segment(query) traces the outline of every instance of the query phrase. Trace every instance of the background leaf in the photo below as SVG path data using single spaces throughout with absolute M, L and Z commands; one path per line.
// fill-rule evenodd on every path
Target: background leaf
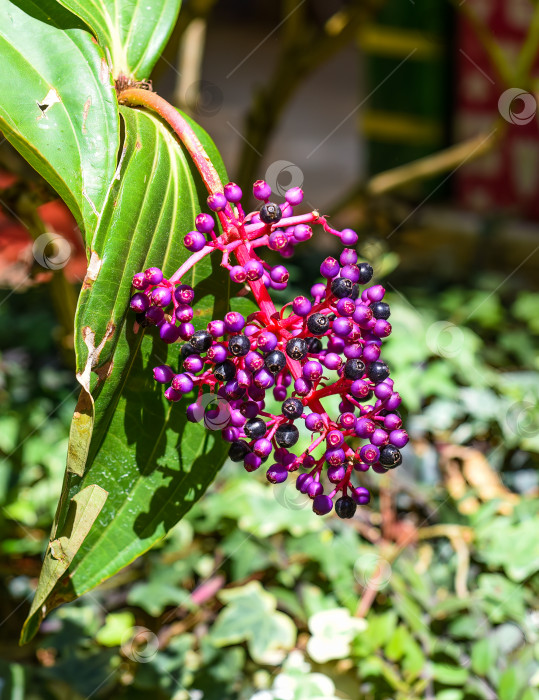
M 106 58 L 80 20 L 52 0 L 4 0 L 0 4 L 0 45 L 4 80 L 7 87 L 0 95 L 0 127 L 9 141 L 21 154 L 57 191 L 70 208 L 81 228 L 91 229 L 95 226 L 114 175 L 119 141 L 118 108 Z
M 140 80 L 147 80 L 174 27 L 181 5 L 181 0 L 94 0 L 91 4 L 84 0 L 60 0 L 60 2 L 88 24 L 94 32 L 101 46 L 110 50 L 115 78 L 121 74 Z
M 62 524 L 68 500 L 86 486 L 96 484 L 109 491 L 107 502 L 60 585 L 64 599 L 78 597 L 121 569 L 165 535 L 203 493 L 224 461 L 227 446 L 218 433 L 207 431 L 203 425 L 187 423 L 184 405 L 172 405 L 163 397 L 163 387 L 155 383 L 151 369 L 158 364 L 178 365 L 179 345 L 166 346 L 160 339 L 156 327 L 136 332 L 135 316 L 129 309 L 132 274 L 154 264 L 160 266 L 169 277 L 189 255 L 181 242 L 201 208 L 192 165 L 168 128 L 160 120 L 144 112 L 121 107 L 127 133 L 120 177 L 110 194 L 92 249 L 95 275 L 87 279 L 80 297 L 76 323 L 78 377 L 83 387 L 70 438 L 71 443 L 79 436 L 81 402 L 91 421 L 95 401 L 95 421 L 92 434 L 85 425 L 78 451 L 88 450 L 88 461 L 83 476 L 80 470 L 81 459 L 75 454 L 75 466 L 68 462 L 66 480 L 58 511 L 58 527 Z M 203 328 L 214 312 L 221 317 L 227 308 L 229 279 L 214 258 L 201 261 L 184 280 L 196 288 L 194 325 Z M 219 160 L 215 148 L 202 130 L 197 129 L 212 158 Z

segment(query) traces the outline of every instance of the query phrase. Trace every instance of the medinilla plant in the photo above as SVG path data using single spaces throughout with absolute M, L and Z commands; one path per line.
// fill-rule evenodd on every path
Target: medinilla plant
M 269 185 L 262 180 L 254 182 L 252 206 L 245 205 L 241 189 L 230 181 L 212 141 L 199 126 L 152 91 L 147 81 L 177 19 L 181 0 L 99 0 L 89 3 L 72 0 L 0 0 L 0 41 L 7 88 L 0 97 L 0 124 L 5 137 L 57 191 L 74 214 L 86 243 L 88 268 L 79 297 L 75 327 L 77 378 L 82 388 L 71 426 L 65 479 L 34 602 L 21 639 L 30 640 L 47 611 L 86 592 L 127 565 L 167 533 L 203 493 L 227 457 L 277 484 L 295 477 L 297 488 L 311 498 L 315 514 L 348 518 L 371 497 L 358 478 L 369 469 L 382 473 L 399 465 L 407 437 L 397 410 L 401 402 L 381 353 L 382 339 L 391 333 L 384 287 L 371 283 L 373 269 L 356 254 L 357 234 L 350 229 L 334 230 L 322 213 L 305 207 L 300 188 L 288 189 L 283 202 L 275 202 Z M 287 289 L 288 272 L 284 264 L 270 265 L 264 258 L 266 248 L 288 258 L 317 232 L 337 237 L 344 247 L 338 258 L 326 258 L 319 267 L 323 281 L 277 310 L 270 291 Z M 308 448 L 297 450 L 300 425 L 312 436 Z

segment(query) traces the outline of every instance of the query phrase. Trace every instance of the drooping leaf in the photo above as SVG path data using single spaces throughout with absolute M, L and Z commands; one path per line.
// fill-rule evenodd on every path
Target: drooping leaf
M 83 0 L 58 0 L 66 7 L 87 23 L 95 34 L 99 44 L 110 51 L 115 78 L 120 74 L 140 80 L 146 80 L 162 51 L 174 27 L 181 5 L 181 0 L 94 0 L 90 2 Z
M 189 255 L 181 241 L 201 209 L 193 166 L 166 125 L 148 113 L 121 107 L 126 136 L 119 177 L 113 186 L 93 242 L 90 270 L 81 293 L 76 322 L 77 376 L 83 388 L 72 426 L 66 481 L 57 513 L 57 527 L 61 527 L 69 498 L 90 484 L 100 486 L 110 493 L 104 508 L 64 578 L 56 585 L 64 592 L 63 600 L 79 596 L 127 565 L 165 535 L 203 493 L 224 461 L 226 446 L 218 433 L 207 431 L 202 424 L 187 423 L 184 405 L 169 404 L 163 396 L 163 387 L 155 383 L 151 369 L 158 364 L 178 365 L 179 345 L 167 346 L 160 340 L 155 326 L 142 332 L 129 308 L 132 274 L 153 265 L 160 266 L 169 277 Z M 195 326 L 204 327 L 211 315 L 227 312 L 228 278 L 214 257 L 200 261 L 184 280 L 195 288 Z M 218 155 L 207 136 L 199 129 L 199 137 L 225 177 Z M 47 610 L 46 601 L 39 609 L 40 614 Z M 36 618 L 27 627 L 34 632 Z
M 5 87 L 0 94 L 0 128 L 8 140 L 35 169 L 53 186 L 68 205 L 82 228 L 92 229 L 96 224 L 114 176 L 119 140 L 118 107 L 106 58 L 80 20 L 52 0 L 3 0 L 0 4 L 0 49 Z

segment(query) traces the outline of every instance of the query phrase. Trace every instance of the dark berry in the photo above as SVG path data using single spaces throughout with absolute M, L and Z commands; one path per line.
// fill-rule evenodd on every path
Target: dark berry
M 213 339 L 210 333 L 206 330 L 199 330 L 194 333 L 189 340 L 190 343 L 194 349 L 194 352 L 199 353 L 204 352 L 208 350 L 212 343 Z
M 385 380 L 389 375 L 389 369 L 385 363 L 380 361 L 372 362 L 367 371 L 367 375 L 371 381 L 377 384 Z
M 226 360 L 221 363 L 216 365 L 213 372 L 215 377 L 218 381 L 225 382 L 229 381 L 235 377 L 236 373 L 236 368 L 234 364 L 230 360 Z
M 250 348 L 250 342 L 247 336 L 241 334 L 230 337 L 228 343 L 228 349 L 231 354 L 238 357 L 245 356 L 249 352 Z
M 386 468 L 392 469 L 398 467 L 402 462 L 402 457 L 400 451 L 393 444 L 388 444 L 380 449 L 379 462 Z
M 358 284 L 353 284 L 352 292 L 350 296 L 350 299 L 354 300 L 358 299 L 360 291 L 359 286 Z
M 231 444 L 229 451 L 229 458 L 234 462 L 239 462 L 243 460 L 246 455 L 250 452 L 250 448 L 245 441 L 236 441 Z
M 344 366 L 344 376 L 348 379 L 359 379 L 362 377 L 365 370 L 365 364 L 359 359 L 348 359 Z
M 339 277 L 332 280 L 331 285 L 331 291 L 333 295 L 340 299 L 342 298 L 351 297 L 353 290 L 353 284 L 351 280 L 343 277 Z
M 288 418 L 293 420 L 299 418 L 303 413 L 303 405 L 302 401 L 296 398 L 288 398 L 283 402 L 281 410 L 283 415 Z
M 278 427 L 275 433 L 275 439 L 277 443 L 280 447 L 290 447 L 294 445 L 298 441 L 299 437 L 299 432 L 298 428 L 294 425 L 289 424 L 285 424 Z
M 374 318 L 379 319 L 385 319 L 389 318 L 390 314 L 390 308 L 388 304 L 379 300 L 378 302 L 374 302 L 370 304 L 370 308 L 372 311 Z
M 282 214 L 280 206 L 275 203 L 269 202 L 263 205 L 260 210 L 260 219 L 266 224 L 273 224 L 278 222 L 282 218 Z
M 265 434 L 267 429 L 266 424 L 261 418 L 257 417 L 250 419 L 244 424 L 243 428 L 245 435 L 251 439 L 257 439 L 263 437 Z
M 305 340 L 300 338 L 292 338 L 287 342 L 286 347 L 286 353 L 290 358 L 298 361 L 302 359 L 306 356 L 307 352 L 307 344 Z
M 358 265 L 360 276 L 358 280 L 360 284 L 365 284 L 369 282 L 372 278 L 373 274 L 373 269 L 367 262 L 363 262 Z
M 190 355 L 199 354 L 200 354 L 200 351 L 197 351 L 193 345 L 189 342 L 184 344 L 181 348 L 180 353 L 180 358 L 183 359 Z
M 313 354 L 317 354 L 321 352 L 323 348 L 322 343 L 319 338 L 310 337 L 306 338 L 307 348 L 309 353 Z
M 355 513 L 357 508 L 356 504 L 352 498 L 348 496 L 343 496 L 336 501 L 335 505 L 335 509 L 336 513 L 340 518 L 344 519 L 348 519 L 353 517 Z
M 328 317 L 320 313 L 315 313 L 308 317 L 307 322 L 307 326 L 309 331 L 314 335 L 322 335 L 328 331 L 330 323 L 330 321 Z
M 285 355 L 279 350 L 274 350 L 267 355 L 265 359 L 265 363 L 266 367 L 272 374 L 276 374 L 282 370 L 285 367 L 286 361 Z

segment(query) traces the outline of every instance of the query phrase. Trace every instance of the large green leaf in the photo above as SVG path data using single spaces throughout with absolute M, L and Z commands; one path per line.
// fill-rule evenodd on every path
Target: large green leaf
M 110 50 L 115 78 L 120 74 L 140 80 L 146 80 L 160 55 L 174 27 L 181 5 L 181 0 L 58 0 L 66 7 L 87 23 L 94 32 L 101 46 Z
M 28 620 L 22 637 L 25 641 L 34 634 L 43 615 L 54 606 L 83 594 L 124 567 L 165 535 L 203 493 L 224 461 L 226 447 L 219 434 L 186 421 L 185 404 L 170 404 L 164 399 L 162 387 L 154 382 L 151 368 L 164 362 L 177 367 L 179 346 L 162 344 L 154 327 L 143 331 L 136 329 L 134 315 L 128 308 L 133 274 L 151 265 L 160 265 L 169 277 L 189 255 L 182 244 L 183 235 L 192 228 L 196 214 L 201 210 L 193 166 L 166 125 L 149 113 L 121 108 L 126 134 L 119 176 L 111 191 L 93 242 L 90 268 L 81 293 L 76 323 L 78 377 L 83 388 L 72 426 L 65 484 L 52 537 L 63 528 L 72 498 L 89 485 L 99 486 L 109 494 L 91 531 L 82 544 L 66 574 L 51 589 L 51 581 L 41 577 L 37 594 L 41 603 Z M 213 255 L 199 263 L 186 278 L 195 288 L 196 325 L 203 327 L 214 312 L 222 317 L 227 308 L 228 278 Z M 219 159 L 209 139 L 198 129 L 214 162 Z M 45 561 L 54 555 L 49 546 Z M 43 589 L 49 593 L 43 603 Z
M 6 137 L 30 164 L 53 186 L 68 205 L 82 228 L 94 229 L 114 176 L 119 142 L 118 108 L 108 65 L 104 55 L 80 20 L 52 0 L 0 0 L 0 50 L 5 88 L 0 92 L 0 128 Z

